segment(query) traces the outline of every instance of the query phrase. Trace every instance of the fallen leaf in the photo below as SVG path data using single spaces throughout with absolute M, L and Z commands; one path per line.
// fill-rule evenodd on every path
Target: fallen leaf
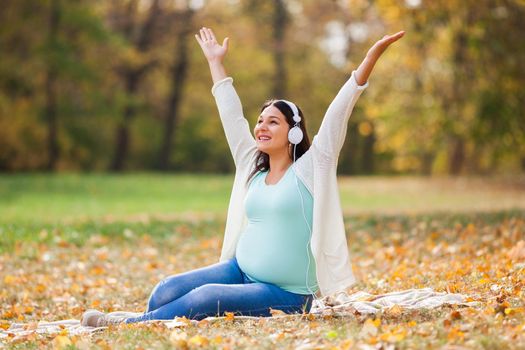
M 270 312 L 273 318 L 274 317 L 279 316 L 286 315 L 286 313 L 284 311 L 277 309 L 270 308 Z
M 206 346 L 209 344 L 209 340 L 207 338 L 200 335 L 195 335 L 188 340 L 188 344 L 199 346 Z
M 59 335 L 54 338 L 52 343 L 54 349 L 65 349 L 65 348 L 70 346 L 73 345 L 73 344 L 69 337 L 63 335 Z

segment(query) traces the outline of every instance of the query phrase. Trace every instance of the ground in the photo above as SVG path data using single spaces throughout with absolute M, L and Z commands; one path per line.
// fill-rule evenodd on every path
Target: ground
M 413 288 L 431 287 L 435 290 L 462 293 L 479 302 L 477 307 L 444 306 L 433 310 L 412 311 L 394 308 L 372 317 L 358 314 L 342 318 L 302 315 L 286 318 L 275 317 L 257 320 L 242 320 L 232 315 L 217 321 L 202 321 L 196 325 L 182 320 L 178 327 L 169 329 L 162 324 L 117 326 L 90 336 L 72 336 L 68 334 L 36 335 L 1 340 L 0 347 L 13 348 L 202 348 L 235 349 L 239 348 L 364 349 L 463 349 L 517 349 L 525 347 L 525 304 L 524 299 L 525 257 L 525 230 L 524 189 L 520 181 L 449 180 L 401 179 L 360 179 L 344 178 L 340 183 L 350 253 L 358 283 L 347 292 L 364 291 L 375 294 Z M 147 174 L 136 178 L 127 178 L 129 191 L 116 188 L 117 195 L 111 196 L 111 189 L 119 178 L 76 178 L 78 186 L 71 184 L 53 192 L 47 188 L 59 185 L 60 179 L 43 176 L 21 180 L 9 177 L 0 178 L 0 207 L 7 208 L 0 224 L 0 284 L 0 327 L 5 328 L 16 322 L 26 322 L 31 328 L 37 321 L 79 318 L 85 309 L 143 311 L 151 289 L 162 277 L 218 262 L 225 219 L 215 202 L 190 204 L 201 208 L 182 215 L 169 215 L 169 194 L 162 193 L 162 181 L 181 181 L 178 177 L 154 178 L 150 196 L 130 189 L 142 186 Z M 210 197 L 218 199 L 227 194 L 224 188 L 228 178 L 216 177 L 219 190 Z M 92 203 L 87 215 L 79 215 L 76 207 L 82 203 Z M 183 201 L 177 188 L 170 188 L 173 202 Z M 202 189 L 201 178 L 183 184 Z M 125 198 L 123 207 L 119 209 L 117 198 L 121 194 Z M 49 199 L 58 203 L 48 205 L 48 217 L 43 214 Z M 164 204 L 155 203 L 157 189 Z M 140 203 L 153 212 L 140 212 Z M 30 203 L 35 207 L 31 212 L 24 203 Z M 382 202 L 391 203 L 387 209 L 381 208 Z M 90 196 L 86 187 L 99 194 Z M 358 204 L 352 209 L 352 195 Z M 449 202 L 452 210 L 440 206 Z M 67 177 L 61 182 L 73 181 Z

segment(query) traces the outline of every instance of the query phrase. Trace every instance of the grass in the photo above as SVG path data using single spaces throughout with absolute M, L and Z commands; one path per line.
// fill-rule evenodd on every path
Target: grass
M 232 175 L 173 175 L 154 173 L 139 173 L 122 175 L 100 174 L 70 174 L 54 175 L 46 174 L 0 175 L 0 224 L 14 224 L 72 222 L 86 220 L 139 220 L 150 216 L 176 218 L 185 217 L 192 214 L 205 214 L 225 216 L 233 180 Z M 339 177 L 342 208 L 346 214 L 373 213 L 407 214 L 442 211 L 489 211 L 505 209 L 525 209 L 525 178 L 451 178 L 369 177 Z
M 42 223 L 75 221 L 92 218 L 97 219 L 107 219 L 114 216 L 121 217 L 144 214 L 166 215 L 183 214 L 194 212 L 222 213 L 226 209 L 232 180 L 231 176 L 207 175 L 132 174 L 128 175 L 94 174 L 87 175 L 71 174 L 58 175 L 40 174 L 28 175 L 0 175 L 0 223 L 26 223 L 31 222 Z
M 346 318 L 277 318 L 207 322 L 170 329 L 160 324 L 122 326 L 87 337 L 47 335 L 33 335 L 0 341 L 0 348 L 61 348 L 60 340 L 67 339 L 70 348 L 214 348 L 218 349 L 259 348 L 347 349 L 352 348 L 440 349 L 445 346 L 486 349 L 517 349 L 525 347 L 525 257 L 511 254 L 518 241 L 525 240 L 525 193 L 520 180 L 389 178 L 371 178 L 340 178 L 340 185 L 349 245 L 355 274 L 359 281 L 349 292 L 361 290 L 376 294 L 411 288 L 431 287 L 435 290 L 465 293 L 481 303 L 479 307 L 444 307 L 433 310 L 404 311 L 400 314 L 381 313 L 375 317 L 380 320 L 374 334 L 363 331 L 374 317 L 356 314 Z M 146 174 L 122 175 L 44 175 L 0 176 L 0 327 L 7 328 L 11 323 L 78 318 L 87 309 L 142 311 L 151 289 L 162 277 L 215 263 L 220 254 L 225 214 L 232 178 L 228 176 L 201 176 Z

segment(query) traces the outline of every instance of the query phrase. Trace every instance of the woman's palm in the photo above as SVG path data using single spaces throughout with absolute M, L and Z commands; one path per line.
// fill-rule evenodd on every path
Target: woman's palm
M 195 36 L 205 56 L 209 61 L 218 59 L 222 60 L 226 54 L 228 49 L 228 44 L 229 38 L 224 39 L 223 46 L 218 43 L 212 30 L 208 28 L 202 28 L 200 31 L 200 35 L 196 34 Z

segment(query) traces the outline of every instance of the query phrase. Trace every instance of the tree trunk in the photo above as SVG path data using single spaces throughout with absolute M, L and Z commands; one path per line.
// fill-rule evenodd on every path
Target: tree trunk
M 363 138 L 362 159 L 362 169 L 365 174 L 372 174 L 374 171 L 374 145 L 376 140 L 374 124 L 370 121 L 371 128 L 371 132 Z
M 55 170 L 59 156 L 58 133 L 57 96 L 56 85 L 57 75 L 55 62 L 52 62 L 53 58 L 51 58 L 47 68 L 45 84 L 46 94 L 46 103 L 44 112 L 44 116 L 47 123 L 48 159 L 46 169 L 49 171 Z M 49 19 L 49 27 L 48 42 L 53 47 L 57 39 L 58 28 L 60 20 L 60 7 L 59 0 L 52 0 Z M 50 49 L 55 51 L 55 46 Z
M 359 139 L 358 124 L 351 118 L 347 129 L 347 133 L 346 140 L 344 144 L 341 152 L 342 160 L 339 167 L 340 174 L 351 175 L 356 174 L 358 169 L 356 169 L 357 160 L 355 156 L 356 153 L 359 148 Z
M 127 158 L 128 154 L 130 136 L 129 135 L 129 126 L 136 113 L 136 108 L 132 103 L 128 103 L 124 110 L 123 118 L 118 125 L 116 132 L 115 151 L 113 160 L 111 166 L 111 171 L 120 171 L 124 169 L 124 163 Z M 137 72 L 130 72 L 126 77 L 125 91 L 128 96 L 134 96 L 138 87 L 139 75 Z
M 468 135 L 465 118 L 463 114 L 468 101 L 468 93 L 471 89 L 469 85 L 473 80 L 473 74 L 471 65 L 468 54 L 468 31 L 474 19 L 472 12 L 467 12 L 467 18 L 465 18 L 465 25 L 459 28 L 455 38 L 454 45 L 453 59 L 454 67 L 454 82 L 452 87 L 453 95 L 449 109 L 452 113 L 452 125 L 454 126 L 451 131 L 452 137 L 451 152 L 449 158 L 449 171 L 451 175 L 458 175 L 463 170 L 466 157 L 465 143 L 465 139 Z
M 449 173 L 452 175 L 459 175 L 462 170 L 465 158 L 465 142 L 462 137 L 456 136 L 453 141 L 450 163 L 449 168 Z
M 182 22 L 179 30 L 174 58 L 174 63 L 172 69 L 172 85 L 167 112 L 165 120 L 164 136 L 159 154 L 158 167 L 161 170 L 168 170 L 172 147 L 174 141 L 174 137 L 179 120 L 178 113 L 188 70 L 188 48 L 187 50 L 188 36 L 192 30 L 192 22 L 194 11 L 188 8 L 184 13 L 182 17 Z
M 421 168 L 420 170 L 422 175 L 426 176 L 430 176 L 432 173 L 432 168 L 435 157 L 435 153 L 431 151 L 428 151 L 421 154 L 420 159 Z
M 273 55 L 275 67 L 275 73 L 273 91 L 274 98 L 285 98 L 287 91 L 287 73 L 285 63 L 285 34 L 288 23 L 287 24 L 288 17 L 286 8 L 283 0 L 274 0 L 274 17 L 273 28 L 274 50 Z
M 118 124 L 115 136 L 115 149 L 113 159 L 110 168 L 113 171 L 122 171 L 125 166 L 125 162 L 128 156 L 130 144 L 130 136 L 129 127 L 136 114 L 136 108 L 132 102 L 127 105 L 124 110 L 123 120 Z M 136 41 L 137 50 L 141 53 L 147 52 L 153 43 L 154 26 L 160 14 L 159 0 L 155 0 L 151 5 L 149 14 L 140 31 L 140 35 Z M 128 97 L 133 98 L 136 94 L 141 80 L 147 71 L 151 66 L 151 61 L 137 68 L 129 69 L 125 69 L 124 77 L 125 83 L 125 90 Z M 131 36 L 133 32 L 132 28 L 136 25 L 131 18 L 134 12 L 137 8 L 135 2 L 131 2 L 128 7 L 128 11 L 129 21 L 123 30 L 125 34 Z

